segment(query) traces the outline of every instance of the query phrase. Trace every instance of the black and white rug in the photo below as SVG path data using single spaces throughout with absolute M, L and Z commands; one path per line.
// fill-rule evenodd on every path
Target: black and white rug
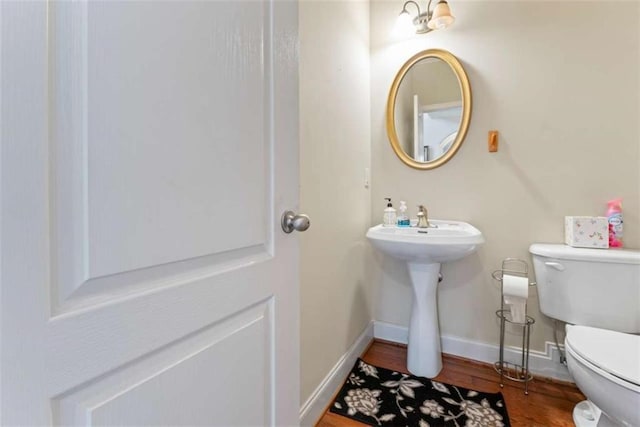
M 368 364 L 358 359 L 333 404 L 330 411 L 370 425 L 431 427 L 440 426 L 471 427 L 496 427 L 511 426 L 502 393 L 484 393 L 438 382 L 425 378 L 397 372 Z

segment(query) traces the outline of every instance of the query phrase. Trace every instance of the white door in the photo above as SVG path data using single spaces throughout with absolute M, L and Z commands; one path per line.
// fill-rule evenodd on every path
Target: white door
M 298 199 L 297 6 L 293 1 L 1 1 L 0 6 L 2 104 L 1 109 L 1 414 L 1 425 L 167 425 L 290 425 L 298 422 L 298 252 L 295 234 L 283 234 L 279 224 L 282 211 L 296 208 Z

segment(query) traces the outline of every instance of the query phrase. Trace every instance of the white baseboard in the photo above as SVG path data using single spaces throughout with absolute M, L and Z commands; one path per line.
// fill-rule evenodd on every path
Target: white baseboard
M 333 397 L 335 393 L 342 384 L 353 366 L 358 357 L 360 357 L 372 340 L 374 335 L 374 322 L 371 322 L 360 335 L 349 349 L 338 361 L 302 406 L 300 410 L 300 426 L 313 426 L 320 418 Z
M 441 336 L 442 352 L 482 362 L 493 363 L 499 359 L 499 346 L 452 336 Z M 567 368 L 559 362 L 560 358 L 558 349 L 554 343 L 545 342 L 545 352 L 530 350 L 529 364 L 530 370 L 534 375 L 566 381 L 572 381 Z M 373 332 L 375 338 L 404 344 L 408 343 L 408 328 L 374 320 Z M 520 349 L 507 346 L 505 350 L 505 360 L 514 363 L 520 363 L 521 357 Z
M 389 323 L 377 321 L 373 320 L 374 326 L 374 338 L 381 339 L 397 343 L 406 344 L 408 343 L 408 328 Z

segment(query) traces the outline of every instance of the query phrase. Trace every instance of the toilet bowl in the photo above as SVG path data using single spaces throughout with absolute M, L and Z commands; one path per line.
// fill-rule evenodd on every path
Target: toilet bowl
M 565 345 L 568 369 L 578 387 L 589 400 L 577 404 L 573 413 L 575 424 L 579 427 L 631 426 L 640 427 L 640 335 L 640 260 L 640 251 L 623 249 L 596 249 L 574 248 L 560 244 L 532 244 L 530 248 L 536 276 L 540 310 L 543 314 L 567 323 Z
M 574 422 L 578 427 L 633 426 L 640 426 L 640 336 L 591 327 L 567 325 L 566 330 L 565 346 L 568 368 L 577 385 L 591 403 L 585 401 L 578 404 L 574 409 L 573 416 Z

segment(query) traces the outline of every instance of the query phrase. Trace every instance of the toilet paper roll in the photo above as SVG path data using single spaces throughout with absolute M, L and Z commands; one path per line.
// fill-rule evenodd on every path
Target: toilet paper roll
M 525 323 L 526 319 L 526 305 L 528 297 L 528 291 L 529 285 L 527 277 L 511 276 L 513 275 L 504 274 L 502 278 L 503 286 L 503 294 L 504 302 L 509 305 L 512 321 L 518 323 Z
M 515 276 L 507 274 L 503 274 L 502 279 L 502 289 L 503 295 L 507 296 L 506 295 L 525 299 L 528 298 L 529 284 L 528 277 Z

